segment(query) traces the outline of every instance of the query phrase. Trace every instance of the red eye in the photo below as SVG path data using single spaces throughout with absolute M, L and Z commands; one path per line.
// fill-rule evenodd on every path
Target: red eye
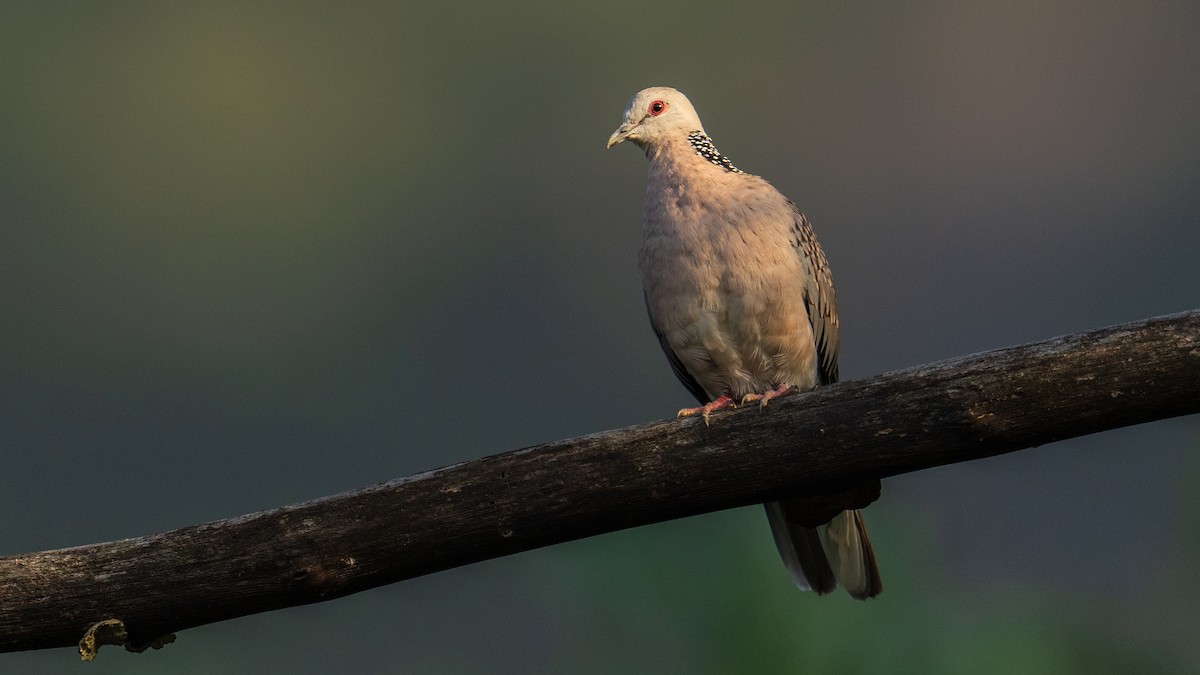
M 653 116 L 657 116 L 665 112 L 668 106 L 667 103 L 661 100 L 655 100 L 650 105 L 648 109 L 649 114 Z

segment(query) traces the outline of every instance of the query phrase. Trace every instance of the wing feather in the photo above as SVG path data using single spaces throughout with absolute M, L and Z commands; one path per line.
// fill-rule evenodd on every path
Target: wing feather
M 836 302 L 831 273 L 824 253 L 819 244 L 808 219 L 792 204 L 795 215 L 792 231 L 792 242 L 804 266 L 805 304 L 814 337 L 819 369 L 819 380 L 822 385 L 838 381 L 839 324 Z

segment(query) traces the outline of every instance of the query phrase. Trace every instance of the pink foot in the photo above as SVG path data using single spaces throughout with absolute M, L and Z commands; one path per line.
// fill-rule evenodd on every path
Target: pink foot
M 737 407 L 731 396 L 723 395 L 718 398 L 700 407 L 688 408 L 683 408 L 677 413 L 677 417 L 688 417 L 697 415 L 701 415 L 706 425 L 709 425 L 712 412 L 726 408 Z
M 747 403 L 756 401 L 760 402 L 760 409 L 766 407 L 769 401 L 775 398 L 798 392 L 798 388 L 793 385 L 781 384 L 773 389 L 760 394 L 747 394 L 742 398 L 741 403 L 743 405 Z

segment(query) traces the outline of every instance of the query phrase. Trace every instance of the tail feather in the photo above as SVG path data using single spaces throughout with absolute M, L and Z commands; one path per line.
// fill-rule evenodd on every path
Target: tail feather
M 844 511 L 834 516 L 829 522 L 814 528 L 800 524 L 798 514 L 789 514 L 790 503 L 785 501 L 765 504 L 774 539 L 782 559 L 797 586 L 821 594 L 831 592 L 840 583 L 854 598 L 862 600 L 877 596 L 883 589 L 877 564 L 859 510 Z
M 837 587 L 837 580 L 823 551 L 823 546 L 816 529 L 804 527 L 787 519 L 783 501 L 764 503 L 776 546 L 785 565 L 797 586 L 803 590 L 810 590 L 820 595 L 831 592 Z

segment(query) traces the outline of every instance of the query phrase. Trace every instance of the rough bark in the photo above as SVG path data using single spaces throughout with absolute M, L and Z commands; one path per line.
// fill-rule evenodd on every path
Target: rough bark
M 764 413 L 753 407 L 715 415 L 709 427 L 697 418 L 656 422 L 508 452 L 313 501 L 138 538 L 0 558 L 0 652 L 74 645 L 100 621 L 121 620 L 129 646 L 156 646 L 181 629 L 258 612 L 325 600 L 440 570 L 591 535 L 796 494 L 827 493 L 887 476 L 1003 453 L 1127 425 L 1200 412 L 1200 314 L 1198 310 L 935 363 L 775 400 Z M 835 508 L 860 507 L 874 495 L 861 492 Z

